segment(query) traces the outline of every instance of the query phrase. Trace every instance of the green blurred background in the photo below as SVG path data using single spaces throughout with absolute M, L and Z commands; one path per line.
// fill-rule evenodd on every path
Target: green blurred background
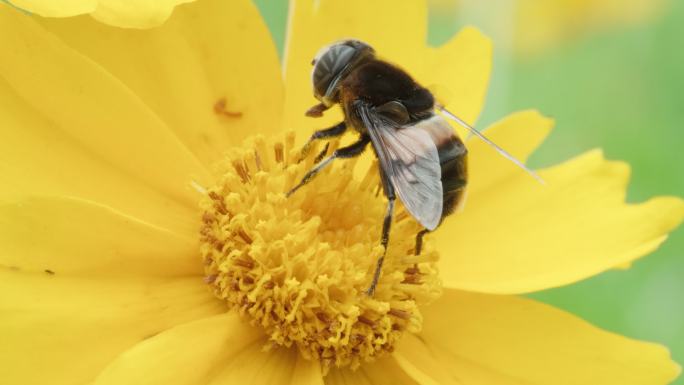
M 431 4 L 429 44 L 439 45 L 465 25 L 475 25 L 493 38 L 495 45 L 494 68 L 485 109 L 477 126 L 482 128 L 513 111 L 533 107 L 556 119 L 556 129 L 530 162 L 535 167 L 553 164 L 591 148 L 602 147 L 608 158 L 625 160 L 631 164 L 633 172 L 628 194 L 628 201 L 639 202 L 655 195 L 684 195 L 684 102 L 684 0 L 630 0 L 561 0 L 546 2 L 532 0 L 460 1 L 433 0 Z M 660 342 L 670 347 L 677 362 L 684 363 L 684 228 L 679 228 L 657 252 L 635 263 L 631 269 L 624 271 L 611 271 L 571 286 L 535 293 L 532 297 L 567 310 L 605 329 L 636 338 Z M 282 53 L 288 0 L 256 0 Z M 674 383 L 684 385 L 684 376 Z

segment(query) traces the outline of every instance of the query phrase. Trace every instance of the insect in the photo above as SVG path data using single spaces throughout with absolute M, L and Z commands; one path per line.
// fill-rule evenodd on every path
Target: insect
M 344 114 L 344 120 L 334 126 L 314 132 L 302 149 L 302 155 L 306 155 L 314 141 L 340 136 L 350 127 L 359 133 L 359 139 L 351 145 L 337 149 L 332 155 L 319 161 L 287 195 L 293 194 L 335 159 L 360 156 L 370 143 L 378 160 L 382 189 L 388 201 L 380 241 L 385 251 L 378 259 L 372 280 L 366 292 L 369 296 L 373 295 L 379 279 L 388 243 L 395 201 L 398 196 L 406 209 L 424 229 L 416 235 L 415 254 L 420 254 L 424 235 L 434 229 L 463 202 L 467 181 L 467 149 L 440 112 L 495 147 L 498 151 L 538 179 L 540 178 L 521 163 L 442 106 L 436 103 L 432 93 L 414 81 L 408 73 L 391 63 L 378 59 L 372 46 L 358 40 L 343 40 L 323 48 L 313 60 L 312 80 L 314 95 L 320 102 L 305 113 L 309 117 L 319 117 L 333 105 L 340 105 Z

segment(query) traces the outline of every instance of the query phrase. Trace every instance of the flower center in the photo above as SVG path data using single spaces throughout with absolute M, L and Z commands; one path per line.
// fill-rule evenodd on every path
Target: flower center
M 284 195 L 313 165 L 318 152 L 314 149 L 300 163 L 298 151 L 293 149 L 294 134 L 288 134 L 283 142 L 270 143 L 262 137 L 250 139 L 244 147 L 231 149 L 216 168 L 216 185 L 210 188 L 201 203 L 203 218 L 201 253 L 205 264 L 206 278 L 216 296 L 263 328 L 269 337 L 270 345 L 296 346 L 305 358 L 319 360 L 325 372 L 332 366 L 348 366 L 355 367 L 393 349 L 394 343 L 406 332 L 418 332 L 423 320 L 417 305 L 434 300 L 441 292 L 435 264 L 439 257 L 427 241 L 420 255 L 414 255 L 415 235 L 422 229 L 400 206 L 394 221 L 382 274 L 374 296 L 364 294 L 371 281 L 377 258 L 381 255 L 380 237 L 386 201 L 378 192 L 379 180 L 377 166 L 373 165 L 362 179 L 353 177 L 356 160 L 338 160 L 290 197 Z M 338 144 L 334 141 L 326 151 L 329 156 Z

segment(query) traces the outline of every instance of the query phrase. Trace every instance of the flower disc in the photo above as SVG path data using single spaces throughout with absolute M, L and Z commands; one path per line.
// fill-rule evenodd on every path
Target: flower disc
M 377 167 L 373 165 L 362 180 L 355 179 L 354 172 L 355 160 L 338 160 L 290 197 L 285 195 L 315 163 L 317 150 L 300 160 L 297 151 L 293 151 L 294 136 L 289 134 L 283 142 L 269 143 L 261 137 L 249 141 L 246 146 L 230 150 L 224 161 L 216 166 L 217 184 L 209 189 L 201 203 L 203 218 L 201 251 L 206 268 L 206 278 L 216 296 L 263 328 L 270 338 L 271 345 L 296 346 L 304 357 L 321 361 L 325 371 L 332 366 L 357 366 L 393 349 L 393 345 L 404 332 L 418 332 L 423 320 L 417 305 L 434 300 L 441 292 L 435 264 L 438 257 L 427 242 L 421 255 L 414 255 L 416 234 L 422 228 L 400 207 L 393 224 L 388 250 L 377 290 L 372 297 L 366 294 L 378 257 L 383 253 L 380 237 L 386 202 L 379 190 Z M 330 155 L 336 146 L 335 142 L 318 155 Z

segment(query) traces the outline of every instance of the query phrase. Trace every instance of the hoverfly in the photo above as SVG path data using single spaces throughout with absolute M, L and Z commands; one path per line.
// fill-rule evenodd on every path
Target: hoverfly
M 330 156 L 321 160 L 286 194 L 290 196 L 335 159 L 356 157 L 362 153 L 370 143 L 379 162 L 381 182 L 384 194 L 388 201 L 381 234 L 381 245 L 387 249 L 395 199 L 399 198 L 408 212 L 425 228 L 416 235 L 415 253 L 420 255 L 423 236 L 434 229 L 463 202 L 467 179 L 467 148 L 448 123 L 436 110 L 468 129 L 539 180 L 540 178 L 520 162 L 442 106 L 437 104 L 431 92 L 414 81 L 411 76 L 397 66 L 377 58 L 374 49 L 360 40 L 344 40 L 323 48 L 313 60 L 312 82 L 315 98 L 321 102 L 305 112 L 309 117 L 319 117 L 330 107 L 340 104 L 345 120 L 329 128 L 314 132 L 302 149 L 302 154 L 306 154 L 314 141 L 341 136 L 350 126 L 361 135 L 355 143 L 337 150 Z M 372 297 L 378 282 L 386 251 L 379 257 L 367 294 Z

